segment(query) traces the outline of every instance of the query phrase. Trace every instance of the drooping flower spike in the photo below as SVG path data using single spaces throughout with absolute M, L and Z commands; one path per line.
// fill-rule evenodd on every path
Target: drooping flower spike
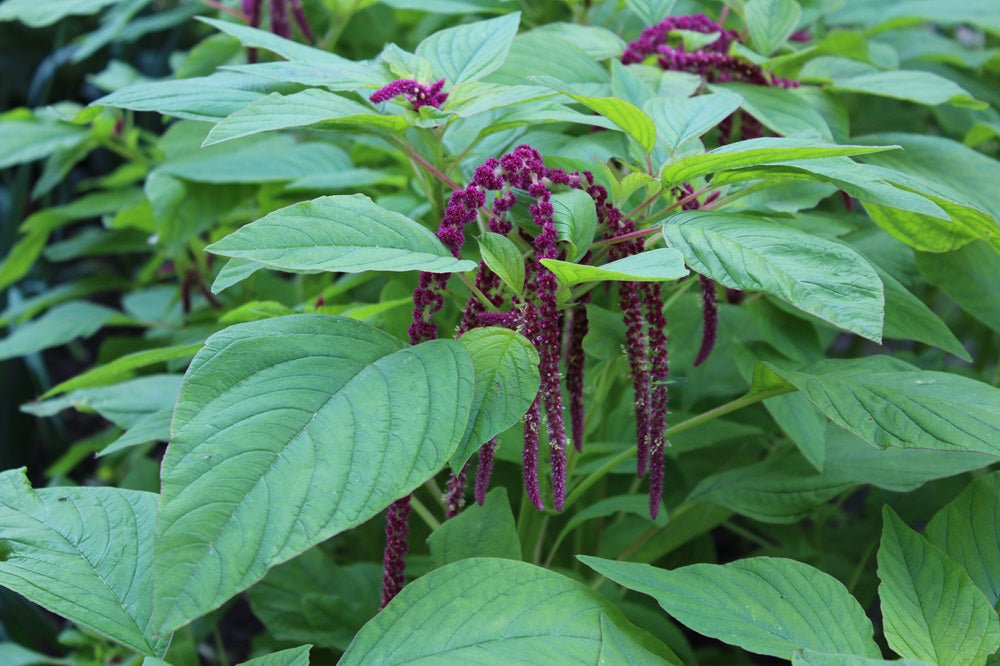
M 635 231 L 635 225 L 609 201 L 606 189 L 595 184 L 592 173 L 571 173 L 546 167 L 538 151 L 524 144 L 498 159 L 490 158 L 475 170 L 471 184 L 452 193 L 436 235 L 457 258 L 465 242 L 465 227 L 475 221 L 480 213 L 487 215 L 490 232 L 510 236 L 516 229 L 508 215 L 524 191 L 532 199 L 528 207 L 537 234 L 517 229 L 518 238 L 532 248 L 525 261 L 525 283 L 520 295 L 505 296 L 503 281 L 481 260 L 475 279 L 475 290 L 462 312 L 457 335 L 482 326 L 501 326 L 522 332 L 539 354 L 540 389 L 524 417 L 523 473 L 527 499 L 540 510 L 544 508 L 538 472 L 542 428 L 547 434 L 554 509 L 562 510 L 566 493 L 567 458 L 561 363 L 565 364 L 574 446 L 581 451 L 584 437 L 583 386 L 584 359 L 582 341 L 587 331 L 585 300 L 572 306 L 568 315 L 558 309 L 556 276 L 540 262 L 561 257 L 551 198 L 555 186 L 584 190 L 592 198 L 607 241 Z M 621 282 L 619 296 L 629 333 L 626 351 L 633 369 L 641 475 L 650 468 L 650 512 L 655 517 L 662 493 L 667 407 L 667 352 L 663 305 L 659 286 Z M 422 273 L 414 297 L 413 319 L 408 333 L 412 345 L 438 336 L 434 316 L 443 306 L 449 275 Z M 401 584 L 404 565 L 397 556 L 404 552 L 405 531 L 398 523 L 409 498 L 403 498 L 390 510 L 387 536 L 385 585 Z M 492 440 L 480 448 L 474 496 L 479 504 L 485 500 L 497 441 Z M 451 476 L 445 498 L 446 518 L 456 515 L 464 504 L 465 468 Z M 623 258 L 644 250 L 641 238 L 611 244 L 610 259 Z M 413 90 L 410 81 L 392 83 L 371 98 L 377 102 Z M 495 192 L 489 211 L 485 209 L 486 192 Z M 398 590 L 383 589 L 383 599 L 391 599 Z

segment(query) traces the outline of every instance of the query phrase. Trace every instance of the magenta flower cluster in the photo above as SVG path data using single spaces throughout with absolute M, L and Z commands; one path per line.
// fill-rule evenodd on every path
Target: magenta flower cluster
M 442 90 L 445 82 L 442 78 L 430 85 L 424 85 L 410 79 L 400 79 L 391 82 L 371 95 L 368 99 L 374 103 L 381 103 L 402 95 L 410 102 L 414 111 L 418 110 L 423 106 L 430 106 L 438 109 L 443 105 L 449 95 Z

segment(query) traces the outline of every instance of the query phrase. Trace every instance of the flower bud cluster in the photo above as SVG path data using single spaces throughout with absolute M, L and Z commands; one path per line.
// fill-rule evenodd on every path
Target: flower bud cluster
M 382 103 L 403 94 L 415 112 L 423 106 L 429 106 L 440 109 L 448 97 L 448 93 L 442 91 L 446 79 L 441 79 L 430 85 L 423 85 L 411 79 L 397 79 L 370 95 L 369 100 L 373 103 Z

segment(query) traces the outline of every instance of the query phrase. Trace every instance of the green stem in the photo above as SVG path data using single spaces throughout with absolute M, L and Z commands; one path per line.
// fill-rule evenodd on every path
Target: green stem
M 666 439 L 703 424 L 742 408 L 773 397 L 794 391 L 795 389 L 783 386 L 774 389 L 748 394 L 668 428 L 663 434 Z M 623 462 L 634 456 L 637 449 L 635 445 L 623 451 L 586 477 L 579 484 L 568 496 L 564 506 L 564 511 L 577 502 L 591 486 Z
M 433 531 L 439 528 L 441 524 L 430 511 L 415 495 L 411 495 L 411 505 L 413 509 L 428 526 Z

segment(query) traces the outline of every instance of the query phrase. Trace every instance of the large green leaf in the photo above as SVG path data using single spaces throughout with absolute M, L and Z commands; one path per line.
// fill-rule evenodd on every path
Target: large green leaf
M 379 610 L 382 568 L 379 564 L 367 562 L 339 565 L 321 546 L 317 546 L 288 562 L 273 568 L 264 579 L 248 590 L 247 595 L 253 611 L 275 638 L 292 643 L 308 642 L 323 647 L 345 650 L 357 632 Z
M 536 397 L 540 383 L 538 369 L 539 357 L 534 345 L 523 336 L 513 331 L 500 328 L 491 327 L 474 329 L 463 334 L 460 340 L 471 355 L 475 371 L 475 393 L 466 432 L 450 461 L 452 468 L 458 471 L 482 445 L 520 421 Z
M 5 338 L 0 341 L 0 360 L 10 359 L 65 344 L 79 337 L 90 337 L 105 325 L 120 320 L 122 324 L 128 319 L 111 308 L 84 301 L 71 301 L 57 305 L 37 319 L 18 326 Z
M 313 88 L 285 95 L 274 93 L 256 99 L 229 114 L 212 128 L 206 140 L 206 146 L 263 132 L 291 128 L 316 126 L 324 129 L 347 124 L 394 130 L 400 130 L 410 125 L 409 121 L 402 115 L 381 114 L 371 107 L 334 93 Z
M 701 136 L 739 108 L 741 100 L 739 96 L 728 93 L 717 93 L 691 97 L 671 96 L 663 95 L 652 98 L 643 105 L 643 109 L 655 123 L 658 138 L 665 143 L 668 153 L 673 154 L 684 144 Z
M 95 101 L 92 105 L 119 107 L 139 111 L 155 111 L 168 116 L 203 121 L 217 121 L 245 107 L 263 96 L 265 90 L 274 85 L 264 80 L 253 76 L 231 72 L 218 72 L 209 76 L 179 80 L 170 79 L 157 81 L 140 82 L 129 85 Z
M 40 402 L 29 403 L 21 407 L 23 411 L 40 417 L 51 416 L 67 408 L 74 408 L 81 411 L 94 411 L 123 428 L 132 427 L 140 420 L 152 413 L 172 407 L 177 397 L 181 380 L 180 375 L 166 374 L 153 374 L 139 377 L 104 386 L 80 388 L 63 395 Z
M 967 362 L 973 361 L 969 353 L 944 322 L 926 305 L 890 274 L 876 267 L 878 273 L 884 285 L 886 302 L 884 336 L 888 338 L 909 339 L 935 346 L 952 354 Z
M 797 371 L 770 366 L 776 373 L 796 386 L 804 396 L 837 424 L 879 448 L 896 447 L 978 452 L 1000 456 L 1000 389 L 956 374 L 921 370 L 885 355 L 846 360 L 822 360 Z
M 144 654 L 163 656 L 169 643 L 169 635 L 158 635 L 151 622 L 152 602 L 153 535 L 156 510 L 156 494 L 102 487 L 76 487 L 32 489 L 24 469 L 0 472 L 0 583 L 50 610 Z
M 982 592 L 963 569 L 940 550 L 907 526 L 887 505 L 883 511 L 883 532 L 877 559 L 884 630 L 888 644 L 896 653 L 905 658 L 922 659 L 941 666 L 964 666 L 984 663 L 985 657 L 1000 648 L 1000 619 Z
M 290 39 L 283 38 L 268 31 L 255 28 L 231 21 L 200 17 L 201 21 L 216 28 L 222 32 L 236 38 L 245 46 L 266 49 L 291 61 L 321 65 L 331 67 L 348 68 L 359 65 L 342 57 L 330 52 L 298 43 Z
M 974 242 L 954 251 L 943 253 L 916 253 L 917 266 L 927 281 L 941 289 L 967 312 L 996 332 L 1000 333 L 1000 300 L 992 289 L 983 289 L 984 285 L 1000 284 L 1000 254 L 984 242 Z
M 520 20 L 520 12 L 515 12 L 496 18 L 457 26 L 439 31 L 424 39 L 417 47 L 416 54 L 430 62 L 435 76 L 444 76 L 448 87 L 464 82 L 481 79 L 502 66 L 517 32 Z
M 874 641 L 872 624 L 858 603 L 838 580 L 808 565 L 790 559 L 762 557 L 739 560 L 725 565 L 697 564 L 670 570 L 659 569 L 648 565 L 578 555 L 580 560 L 599 573 L 627 588 L 651 596 L 672 616 L 690 629 L 756 653 L 790 659 L 795 649 L 806 648 L 822 652 L 848 651 L 854 654 L 876 657 L 881 654 Z
M 441 567 L 412 582 L 380 613 L 360 631 L 340 662 L 342 666 L 357 664 L 471 663 L 596 663 L 604 643 L 600 618 L 605 615 L 620 631 L 626 643 L 648 650 L 654 658 L 649 664 L 677 663 L 664 645 L 650 635 L 631 625 L 617 608 L 601 595 L 568 577 L 525 563 L 506 559 L 469 558 Z
M 930 72 L 910 70 L 897 70 L 895 71 L 881 71 L 836 79 L 830 89 L 834 90 L 867 94 L 904 100 L 931 106 L 947 103 L 979 109 L 987 108 L 988 104 L 975 99 L 965 90 L 948 78 Z
M 431 534 L 427 540 L 432 559 L 438 567 L 460 560 L 475 557 L 490 557 L 517 560 L 521 559 L 521 546 L 518 536 L 506 489 L 502 486 L 492 490 L 488 493 L 482 506 L 474 505 L 467 507 L 458 515 L 446 521 Z
M 753 0 L 746 5 L 745 19 L 751 42 L 757 51 L 766 56 L 771 55 L 795 31 L 802 13 L 798 3 L 794 0 Z
M 401 214 L 378 206 L 364 195 L 334 195 L 298 203 L 275 211 L 207 247 L 208 252 L 240 259 L 247 259 L 276 270 L 311 273 L 324 271 L 356 273 L 372 270 L 389 271 L 465 272 L 476 268 L 475 262 L 455 259 L 447 248 L 425 227 Z
M 745 215 L 710 212 L 689 211 L 672 217 L 664 224 L 663 233 L 669 245 L 682 253 L 688 265 L 727 287 L 771 293 L 798 308 L 840 327 L 879 342 L 882 337 L 884 298 L 882 282 L 867 260 L 849 248 L 793 228 Z
M 342 531 L 364 522 L 433 475 L 449 460 L 466 429 L 473 396 L 473 365 L 465 346 L 455 341 L 432 341 L 411 347 L 376 328 L 348 319 L 319 315 L 293 315 L 233 326 L 209 338 L 186 373 L 172 424 L 172 440 L 163 461 L 161 502 L 156 537 L 155 624 L 165 629 L 184 625 L 262 578 L 269 568 Z
M 687 182 L 708 174 L 752 166 L 785 161 L 856 155 L 893 150 L 896 146 L 837 145 L 814 139 L 764 137 L 728 144 L 702 154 L 688 156 L 666 165 L 661 173 L 665 186 Z
M 162 363 L 166 361 L 193 356 L 201 348 L 201 343 L 168 346 L 126 354 L 105 364 L 96 366 L 51 388 L 43 394 L 42 399 L 79 389 L 99 386 L 126 378 L 136 369 Z
M 956 498 L 933 517 L 926 529 L 926 535 L 929 541 L 943 550 L 953 560 L 961 565 L 986 596 L 991 606 L 995 608 L 1000 597 L 1000 509 L 1000 472 L 993 472 L 974 481 Z
M 571 92 L 567 83 L 549 76 L 536 76 L 529 79 L 534 82 L 556 90 L 570 97 L 586 107 L 611 121 L 624 132 L 635 140 L 647 153 L 651 151 L 655 145 L 656 135 L 656 126 L 647 114 L 629 102 L 613 97 L 597 97 L 582 95 Z
M 586 282 L 621 281 L 657 282 L 675 280 L 685 276 L 689 272 L 684 265 L 684 258 L 680 252 L 671 248 L 661 248 L 643 252 L 599 266 L 593 266 L 552 259 L 540 260 L 563 284 L 570 285 Z
M 797 650 L 792 656 L 792 666 L 933 666 L 933 664 L 920 660 L 889 660 L 845 654 L 823 653 L 810 650 Z

